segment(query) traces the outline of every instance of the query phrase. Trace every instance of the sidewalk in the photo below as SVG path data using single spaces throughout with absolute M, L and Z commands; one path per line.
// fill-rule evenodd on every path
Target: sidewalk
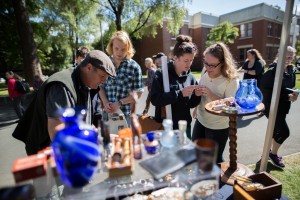
M 17 122 L 18 118 L 18 117 L 15 112 L 11 101 L 8 97 L 3 97 L 1 98 L 0 107 L 0 126 L 3 126 Z
M 11 101 L 8 97 L 1 97 L 0 100 L 0 126 L 3 126 L 15 123 L 19 120 L 17 114 L 16 114 Z M 24 97 L 25 101 L 24 99 L 25 108 L 27 107 L 28 103 L 32 97 L 31 94 L 26 94 L 26 97 Z

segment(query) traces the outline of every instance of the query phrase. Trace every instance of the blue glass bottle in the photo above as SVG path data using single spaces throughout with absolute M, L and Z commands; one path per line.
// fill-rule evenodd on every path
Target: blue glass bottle
M 144 143 L 145 147 L 146 150 L 148 154 L 156 154 L 158 152 L 159 148 L 159 144 L 157 140 L 155 138 L 155 133 L 153 132 L 149 132 L 145 135 L 147 136 L 147 141 Z
M 57 132 L 57 133 L 52 143 L 53 152 L 56 164 L 57 169 L 63 182 L 67 185 L 73 187 L 81 187 L 87 184 L 90 180 L 97 169 L 97 165 L 99 158 L 100 154 L 98 146 L 97 132 L 89 125 L 85 124 L 82 119 L 85 114 L 85 110 L 75 110 L 72 108 L 66 108 L 62 114 L 62 119 L 65 124 L 65 128 Z
M 262 102 L 263 96 L 260 90 L 257 86 L 257 80 L 255 79 L 246 79 L 244 80 L 240 80 L 240 84 L 235 96 L 236 102 L 241 108 L 246 109 L 253 109 Z

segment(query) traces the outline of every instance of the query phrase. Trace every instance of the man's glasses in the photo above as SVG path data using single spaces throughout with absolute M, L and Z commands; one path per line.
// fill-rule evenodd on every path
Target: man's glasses
M 220 62 L 217 64 L 209 64 L 203 60 L 203 63 L 205 67 L 211 68 L 215 68 L 221 64 L 221 62 Z

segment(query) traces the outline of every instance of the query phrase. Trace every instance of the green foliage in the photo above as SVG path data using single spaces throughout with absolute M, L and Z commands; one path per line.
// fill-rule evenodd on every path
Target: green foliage
M 234 27 L 233 24 L 227 21 L 226 21 L 219 24 L 211 30 L 209 34 L 208 33 L 208 38 L 206 42 L 206 46 L 209 46 L 217 42 L 222 42 L 226 44 L 230 44 L 234 43 L 234 40 L 238 37 L 239 33 L 239 32 L 238 28 Z
M 300 40 L 297 40 L 296 44 L 296 48 L 297 52 L 296 55 L 299 56 L 300 56 Z
M 104 9 L 102 15 L 109 19 L 108 24 L 115 23 L 117 30 L 124 30 L 128 32 L 130 36 L 136 39 L 142 38 L 144 36 L 150 36 L 154 37 L 157 33 L 156 32 L 157 27 L 162 27 L 164 18 L 168 18 L 167 22 L 167 26 L 168 30 L 171 34 L 178 34 L 178 30 L 183 26 L 183 21 L 186 16 L 186 11 L 184 8 L 184 3 L 190 0 L 126 0 L 128 1 L 117 0 L 111 3 L 113 4 L 103 3 L 101 4 Z
M 168 17 L 167 26 L 170 33 L 175 35 L 182 26 L 185 13 L 184 4 L 192 0 L 113 0 L 111 6 L 108 0 L 101 1 L 79 0 L 58 0 L 54 1 L 44 0 L 26 0 L 26 7 L 33 30 L 33 35 L 43 73 L 49 75 L 54 72 L 70 66 L 74 61 L 75 49 L 82 45 L 98 49 L 102 49 L 102 41 L 100 31 L 100 24 L 108 24 L 109 28 L 103 35 L 104 50 L 113 32 L 118 29 L 117 17 L 122 29 L 128 32 L 133 39 L 138 39 L 145 35 L 154 37 L 156 34 L 156 28 L 162 26 L 164 18 Z M 23 71 L 24 66 L 22 58 L 22 54 L 20 40 L 16 26 L 16 20 L 14 11 L 11 0 L 0 1 L 0 63 L 2 72 L 8 69 L 16 71 Z
M 21 56 L 20 40 L 17 33 L 15 18 L 14 11 L 12 7 L 12 2 L 7 0 L 5 1 L 0 1 L 0 58 L 1 72 L 3 72 L 7 70 L 15 70 L 21 66 L 22 65 Z

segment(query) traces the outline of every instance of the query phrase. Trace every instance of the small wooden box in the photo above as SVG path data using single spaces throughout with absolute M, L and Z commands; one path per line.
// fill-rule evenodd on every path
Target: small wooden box
M 124 142 L 127 138 L 129 141 L 129 146 L 130 164 L 123 163 L 123 160 L 117 167 L 113 167 L 112 164 L 112 158 L 111 156 L 106 164 L 109 173 L 109 177 L 116 177 L 120 176 L 129 175 L 133 173 L 133 164 L 134 164 L 132 148 L 132 139 L 127 137 L 120 137 L 122 140 L 122 150 L 124 154 Z M 112 150 L 112 155 L 111 153 L 112 157 L 114 153 L 114 140 L 115 140 L 119 137 L 114 137 L 112 143 L 113 145 Z
M 27 180 L 46 175 L 47 167 L 47 158 L 45 154 L 36 154 L 27 157 L 21 158 L 16 159 L 13 165 L 12 172 L 14 176 L 15 182 L 18 183 Z
M 248 177 L 252 179 L 253 183 L 254 182 L 260 183 L 264 185 L 264 188 L 260 190 L 250 191 L 245 191 L 242 186 L 237 183 L 234 184 L 237 185 L 248 194 L 254 199 L 259 200 L 280 199 L 282 190 L 282 185 L 279 181 L 274 178 L 269 174 L 265 172 L 260 172 L 262 173 L 255 174 Z M 234 197 L 236 197 L 236 195 L 241 194 L 241 191 L 238 191 L 239 187 L 234 187 Z M 249 198 L 245 198 L 243 199 L 247 199 Z

